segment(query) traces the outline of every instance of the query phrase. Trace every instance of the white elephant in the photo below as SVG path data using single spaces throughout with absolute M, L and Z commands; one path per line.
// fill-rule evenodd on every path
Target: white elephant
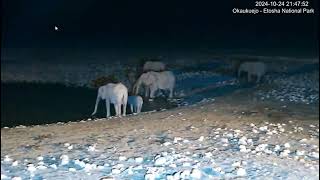
M 96 114 L 98 106 L 99 103 L 102 98 L 103 101 L 104 99 L 106 104 L 107 118 L 110 116 L 110 104 L 111 102 L 114 106 L 115 112 L 116 112 L 116 116 L 121 116 L 121 105 L 123 105 L 123 116 L 127 115 L 126 114 L 126 109 L 128 97 L 128 91 L 126 87 L 126 86 L 121 83 L 116 83 L 118 84 L 113 83 L 109 83 L 106 85 L 102 86 L 98 89 L 98 93 L 97 97 L 94 111 L 92 114 L 92 115 Z
M 139 92 L 139 88 L 143 85 L 145 88 L 145 97 L 155 98 L 155 92 L 158 90 L 168 90 L 170 91 L 169 98 L 173 98 L 173 92 L 175 84 L 175 78 L 174 74 L 170 71 L 156 72 L 151 71 L 151 72 L 144 73 L 139 77 L 134 86 L 133 90 L 134 94 L 138 94 Z
M 164 63 L 160 61 L 149 61 L 145 62 L 145 63 L 143 67 L 143 72 L 154 71 L 164 71 L 165 69 L 166 68 Z
M 143 102 L 143 100 L 141 96 L 129 96 L 128 99 L 128 104 L 130 107 L 131 112 L 134 113 L 140 113 L 142 108 Z
M 247 76 L 248 82 L 251 82 L 252 76 L 256 76 L 257 78 L 256 82 L 258 83 L 261 82 L 262 77 L 265 75 L 266 71 L 266 67 L 265 63 L 259 62 L 244 62 L 239 66 L 238 73 L 238 77 L 240 77 L 242 72 L 247 72 Z

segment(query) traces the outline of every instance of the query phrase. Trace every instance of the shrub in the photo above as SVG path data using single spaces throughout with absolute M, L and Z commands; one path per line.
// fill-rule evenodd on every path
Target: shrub
M 115 75 L 113 73 L 112 75 L 99 77 L 91 81 L 91 85 L 96 88 L 100 87 L 109 83 L 117 83 L 119 82 Z

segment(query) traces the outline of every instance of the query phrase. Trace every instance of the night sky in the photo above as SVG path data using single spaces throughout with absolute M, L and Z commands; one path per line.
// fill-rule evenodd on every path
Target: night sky
M 254 6 L 254 1 L 243 1 L 239 2 L 235 0 L 223 1 L 143 1 L 93 0 L 2 0 L 2 17 L 1 48 L 29 48 L 33 49 L 46 48 L 63 48 L 76 50 L 90 48 L 115 48 L 119 50 L 128 48 L 155 49 L 195 49 L 199 48 L 216 49 L 257 49 L 267 52 L 280 51 L 299 52 L 307 54 L 317 54 L 318 42 L 318 8 L 315 15 L 235 15 L 230 11 L 235 7 L 245 7 L 250 8 Z M 59 26 L 59 31 L 54 31 L 54 26 Z M 311 2 L 312 7 L 316 8 L 319 6 Z

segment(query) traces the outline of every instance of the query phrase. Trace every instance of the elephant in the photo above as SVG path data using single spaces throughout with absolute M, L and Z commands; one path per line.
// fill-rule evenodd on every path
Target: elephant
M 128 104 L 130 107 L 131 112 L 134 113 L 140 113 L 142 108 L 143 102 L 143 100 L 141 96 L 128 96 Z
M 145 63 L 143 67 L 143 72 L 155 71 L 157 72 L 162 71 L 166 70 L 164 69 L 166 68 L 164 63 L 160 61 L 149 61 L 145 62 Z
M 116 116 L 121 116 L 121 105 L 123 105 L 123 116 L 127 115 L 126 114 L 126 109 L 128 98 L 128 91 L 126 87 L 126 86 L 121 83 L 109 83 L 106 85 L 102 86 L 98 89 L 98 93 L 97 97 L 94 112 L 92 113 L 92 117 L 97 111 L 98 105 L 101 99 L 104 100 L 105 100 L 106 106 L 107 116 L 106 114 L 107 119 L 110 115 L 110 104 L 111 102 L 114 106 L 115 112 L 116 112 Z
M 174 74 L 170 71 L 156 72 L 151 71 L 149 72 L 143 73 L 138 79 L 135 84 L 133 90 L 133 94 L 138 94 L 140 86 L 143 85 L 145 86 L 145 97 L 155 98 L 155 92 L 158 90 L 168 90 L 170 91 L 169 98 L 173 98 L 173 92 L 175 84 L 175 78 Z
M 257 76 L 257 78 L 256 83 L 257 83 L 261 82 L 262 76 L 264 76 L 266 72 L 266 67 L 265 63 L 259 62 L 244 62 L 239 66 L 238 73 L 238 77 L 240 77 L 242 72 L 247 72 L 247 76 L 248 82 L 251 82 L 252 76 Z

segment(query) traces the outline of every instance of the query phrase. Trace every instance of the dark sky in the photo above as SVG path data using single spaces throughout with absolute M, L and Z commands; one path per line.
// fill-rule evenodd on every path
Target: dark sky
M 229 49 L 234 48 L 257 48 L 269 50 L 284 49 L 307 51 L 314 51 L 318 46 L 318 18 L 316 14 L 312 15 L 232 15 L 231 10 L 235 7 L 245 7 L 250 8 L 254 6 L 254 1 L 237 0 L 205 1 L 180 1 L 152 0 L 146 1 L 132 0 L 128 1 L 112 0 L 2 0 L 2 29 L 1 42 L 2 48 L 51 48 L 55 47 L 72 48 L 146 48 L 150 47 L 157 48 L 173 47 L 180 48 L 196 48 L 200 47 Z M 55 24 L 62 29 L 58 32 L 54 31 Z M 311 6 L 316 9 L 317 5 L 311 2 Z

